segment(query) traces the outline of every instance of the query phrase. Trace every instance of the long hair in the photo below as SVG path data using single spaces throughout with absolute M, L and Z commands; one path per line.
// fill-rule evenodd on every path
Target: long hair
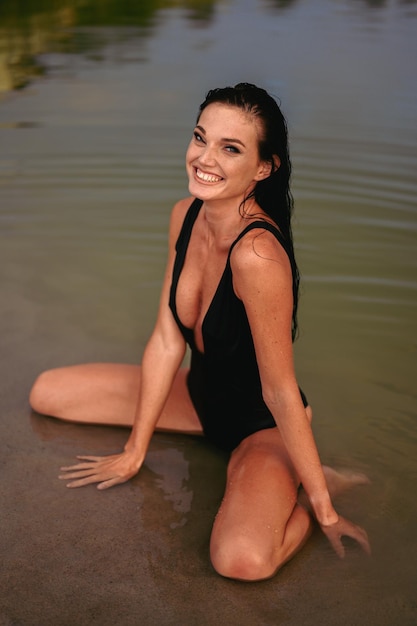
M 295 258 L 291 222 L 294 202 L 290 188 L 291 166 L 289 152 L 287 124 L 278 104 L 265 90 L 249 83 L 240 83 L 232 87 L 218 88 L 209 91 L 204 101 L 200 106 L 197 121 L 200 117 L 203 110 L 212 103 L 218 103 L 234 106 L 253 116 L 258 122 L 260 128 L 258 149 L 261 160 L 271 164 L 271 175 L 265 179 L 257 182 L 254 188 L 244 201 L 253 198 L 262 209 L 277 225 L 285 241 L 285 247 L 291 263 L 293 280 L 293 300 L 292 335 L 293 341 L 297 334 L 297 314 L 299 290 L 299 273 Z M 280 164 L 277 168 L 276 157 L 279 157 Z

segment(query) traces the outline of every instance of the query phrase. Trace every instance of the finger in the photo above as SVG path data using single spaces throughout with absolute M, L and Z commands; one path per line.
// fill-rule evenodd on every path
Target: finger
M 342 539 L 338 537 L 336 538 L 330 538 L 331 544 L 337 555 L 342 560 L 345 556 L 345 548 L 341 540 Z
M 112 457 L 91 457 L 77 456 L 76 458 L 80 460 L 87 461 L 87 463 L 81 463 L 73 464 L 69 466 L 62 466 L 60 469 L 64 471 L 68 470 L 72 470 L 76 468 L 80 468 L 81 469 L 90 467 L 93 464 L 95 464 L 101 461 L 110 459 Z
M 87 469 L 92 467 L 96 467 L 110 463 L 114 460 L 114 456 L 94 457 L 84 457 L 78 456 L 77 458 L 86 462 L 74 464 L 69 466 L 64 466 L 60 467 L 60 470 L 65 471 L 69 471 L 81 469 Z
M 77 455 L 76 458 L 80 460 L 92 461 L 95 462 L 105 459 L 111 459 L 115 456 L 114 455 L 100 456 L 92 456 L 88 455 L 88 456 L 81 455 Z
M 367 533 L 363 528 L 345 520 L 343 520 L 345 528 L 342 529 L 342 534 L 351 538 L 357 541 L 362 548 L 367 554 L 371 553 L 370 545 Z
M 359 529 L 360 532 L 359 532 L 355 538 L 366 554 L 371 555 L 371 548 L 367 533 L 364 529 Z
M 128 479 L 123 479 L 120 477 L 114 477 L 112 478 L 104 481 L 97 485 L 97 489 L 100 490 L 105 490 L 109 488 L 118 484 L 120 484 L 126 481 Z
M 104 479 L 103 478 L 102 476 L 100 477 L 96 475 L 92 476 L 88 476 L 84 478 L 73 480 L 65 485 L 68 488 L 76 488 L 84 486 L 95 483 L 99 482 Z
M 84 470 L 80 470 L 72 472 L 67 472 L 63 474 L 58 475 L 58 478 L 62 480 L 71 479 L 76 479 L 90 476 L 97 475 L 97 471 L 93 468 L 89 468 L 91 469 Z
M 64 466 L 60 467 L 60 471 L 67 471 L 82 470 L 92 468 L 94 468 L 98 466 L 97 462 L 91 462 L 87 463 L 81 463 L 69 466 Z

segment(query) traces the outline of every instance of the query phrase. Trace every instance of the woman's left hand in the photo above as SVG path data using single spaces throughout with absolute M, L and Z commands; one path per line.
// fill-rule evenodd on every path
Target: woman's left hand
M 320 525 L 321 529 L 328 539 L 336 553 L 340 558 L 344 558 L 345 554 L 345 548 L 342 542 L 342 537 L 344 536 L 349 537 L 357 541 L 362 548 L 368 555 L 371 554 L 371 550 L 370 545 L 366 531 L 359 526 L 340 516 L 339 517 L 338 521 L 329 525 Z
M 134 453 L 125 450 L 123 453 L 103 457 L 93 456 L 76 456 L 82 462 L 71 466 L 61 467 L 62 474 L 59 475 L 59 479 L 69 481 L 66 487 L 75 488 L 95 483 L 100 483 L 96 486 L 100 491 L 125 482 L 137 474 L 141 465 L 140 461 Z

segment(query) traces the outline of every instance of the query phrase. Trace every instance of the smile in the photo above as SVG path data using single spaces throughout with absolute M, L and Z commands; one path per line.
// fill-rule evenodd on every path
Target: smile
M 214 183 L 223 180 L 223 178 L 215 175 L 204 172 L 201 170 L 197 168 L 195 168 L 195 173 L 197 178 L 205 182 Z

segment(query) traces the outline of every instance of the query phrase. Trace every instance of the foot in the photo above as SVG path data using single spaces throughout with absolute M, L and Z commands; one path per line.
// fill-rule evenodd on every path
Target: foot
M 335 497 L 348 490 L 356 486 L 365 485 L 370 484 L 370 480 L 365 474 L 347 469 L 340 470 L 338 471 L 328 466 L 323 466 L 323 470 L 329 492 L 331 497 Z
M 338 471 L 328 466 L 323 466 L 323 471 L 331 499 L 356 486 L 365 485 L 370 484 L 370 480 L 365 474 L 346 469 Z M 307 496 L 303 488 L 301 486 L 298 496 L 298 503 L 311 513 L 311 506 Z

